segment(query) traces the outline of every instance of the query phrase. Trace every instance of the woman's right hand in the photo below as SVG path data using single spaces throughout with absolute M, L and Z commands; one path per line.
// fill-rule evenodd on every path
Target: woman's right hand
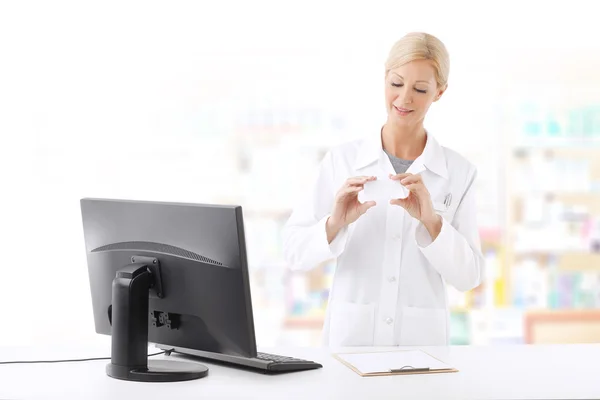
M 359 176 L 348 178 L 336 195 L 332 212 L 326 223 L 327 239 L 330 244 L 341 229 L 354 222 L 370 208 L 377 204 L 373 201 L 369 201 L 362 203 L 358 200 L 358 193 L 364 189 L 364 184 L 377 178 L 373 176 Z

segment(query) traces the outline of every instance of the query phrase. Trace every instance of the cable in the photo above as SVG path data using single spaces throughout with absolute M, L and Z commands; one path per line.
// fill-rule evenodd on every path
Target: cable
M 76 362 L 81 362 L 103 360 L 110 360 L 112 357 L 102 357 L 98 358 L 75 359 L 57 360 L 49 360 L 27 361 L 0 361 L 0 365 L 13 364 L 25 364 L 48 363 L 53 363 Z M 147 355 L 150 357 L 164 354 L 168 356 L 174 350 L 172 349 L 167 350 Z

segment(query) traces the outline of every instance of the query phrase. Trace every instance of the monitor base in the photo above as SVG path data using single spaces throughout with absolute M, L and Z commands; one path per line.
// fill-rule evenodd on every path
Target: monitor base
M 194 380 L 208 376 L 208 367 L 203 365 L 186 362 L 163 360 L 149 360 L 147 363 L 147 368 L 132 368 L 128 366 L 121 366 L 113 364 L 108 364 L 106 368 L 107 375 L 113 378 L 123 380 L 143 382 L 172 382 Z

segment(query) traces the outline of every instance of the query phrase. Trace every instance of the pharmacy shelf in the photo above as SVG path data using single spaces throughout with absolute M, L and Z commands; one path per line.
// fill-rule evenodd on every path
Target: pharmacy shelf
M 596 270 L 600 271 L 600 253 L 595 253 L 580 251 L 558 251 L 550 249 L 545 250 L 538 250 L 520 251 L 515 254 L 515 258 L 519 259 L 524 258 L 536 258 L 546 260 L 551 257 L 556 258 L 558 262 L 559 269 L 564 270 Z
M 534 151 L 539 150 L 557 152 L 557 154 L 571 154 L 575 152 L 583 153 L 588 152 L 596 152 L 600 151 L 600 139 L 570 139 L 568 140 L 540 140 L 535 142 L 527 143 L 522 142 L 515 145 L 512 149 L 515 151 Z M 595 133 L 595 135 L 600 135 L 600 133 Z
M 564 271 L 571 270 L 577 271 L 580 270 L 587 270 L 600 271 L 600 253 L 571 252 L 561 254 L 558 258 L 558 265 L 559 269 Z
M 577 193 L 559 192 L 554 192 L 552 194 L 556 200 L 566 205 L 573 206 L 577 205 L 586 207 L 589 211 L 591 213 L 595 215 L 600 215 L 600 192 Z M 600 153 L 599 156 L 600 159 Z
M 600 276 L 600 253 L 595 252 L 593 227 L 600 216 L 600 126 L 598 122 L 600 97 L 588 87 L 569 84 L 563 77 L 526 76 L 524 72 L 512 75 L 504 90 L 507 106 L 504 119 L 503 134 L 505 170 L 504 174 L 506 247 L 503 274 L 507 299 L 528 304 L 544 304 L 544 297 L 551 299 L 561 298 L 557 302 L 566 307 L 572 297 L 581 300 L 578 296 L 591 294 L 595 289 L 580 287 L 582 280 L 589 286 L 595 275 Z M 573 73 L 563 75 L 580 76 L 588 65 L 583 63 L 562 66 Z M 543 89 L 550 81 L 555 86 L 551 92 Z M 538 313 L 556 315 L 556 311 L 539 310 Z M 532 73 L 538 69 L 529 67 L 524 69 Z M 519 103 L 508 101 L 518 97 Z M 530 276 L 527 282 L 523 282 L 524 276 Z
M 295 329 L 302 329 L 321 330 L 323 326 L 325 317 L 323 312 L 323 315 L 299 316 L 288 316 L 284 321 L 284 328 Z
M 600 310 L 539 310 L 526 312 L 524 316 L 524 329 L 525 343 L 532 344 L 586 343 L 596 343 L 600 342 Z

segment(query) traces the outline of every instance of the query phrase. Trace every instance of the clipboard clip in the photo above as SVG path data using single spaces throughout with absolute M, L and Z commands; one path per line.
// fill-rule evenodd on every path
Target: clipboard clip
M 396 369 L 390 369 L 389 371 L 390 373 L 401 372 L 425 372 L 430 371 L 430 368 L 429 367 L 417 368 L 410 366 L 403 366 L 403 367 Z

